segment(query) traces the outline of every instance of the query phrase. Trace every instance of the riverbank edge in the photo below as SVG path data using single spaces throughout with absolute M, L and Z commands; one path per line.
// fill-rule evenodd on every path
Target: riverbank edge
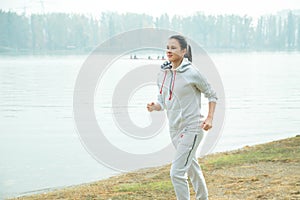
M 297 136 L 253 146 L 246 146 L 240 149 L 224 152 L 212 154 L 199 159 L 210 193 L 210 199 L 271 199 L 275 198 L 284 199 L 300 199 L 300 135 Z M 114 199 L 126 200 L 157 199 L 175 199 L 173 188 L 169 178 L 169 172 L 170 164 L 165 166 L 143 169 L 119 175 L 106 179 L 94 182 L 51 190 L 41 193 L 28 195 L 17 197 L 12 199 L 24 200 L 31 199 L 84 199 L 88 200 L 93 199 L 103 200 Z M 193 195 L 192 186 L 191 188 L 191 195 Z M 288 177 L 290 173 L 292 177 Z

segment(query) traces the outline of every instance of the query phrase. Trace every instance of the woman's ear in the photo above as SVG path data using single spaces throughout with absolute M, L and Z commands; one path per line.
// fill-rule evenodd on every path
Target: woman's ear
M 183 55 L 185 56 L 187 53 L 187 49 L 186 48 L 182 50 Z
M 187 52 L 186 48 L 182 50 L 183 56 L 184 58 L 187 54 Z

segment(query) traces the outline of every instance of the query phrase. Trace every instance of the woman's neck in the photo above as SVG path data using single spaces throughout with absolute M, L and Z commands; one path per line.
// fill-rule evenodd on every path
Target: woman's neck
M 182 59 L 176 62 L 172 62 L 171 65 L 172 63 L 172 69 L 175 69 L 179 67 L 183 60 L 183 57 Z

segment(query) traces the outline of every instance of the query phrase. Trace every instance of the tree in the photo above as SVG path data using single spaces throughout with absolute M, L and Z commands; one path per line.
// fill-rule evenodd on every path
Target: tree
M 168 14 L 164 13 L 166 14 L 162 14 L 160 17 L 156 18 L 155 25 L 156 28 L 170 29 L 170 20 Z
M 295 43 L 295 17 L 292 12 L 291 10 L 288 14 L 287 25 L 287 45 L 289 49 L 294 47 Z

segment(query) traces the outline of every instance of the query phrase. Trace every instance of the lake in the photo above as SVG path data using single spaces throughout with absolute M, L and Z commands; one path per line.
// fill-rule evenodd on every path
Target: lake
M 0 198 L 10 197 L 62 187 L 90 182 L 106 178 L 120 173 L 97 162 L 84 147 L 77 132 L 73 115 L 73 95 L 76 79 L 83 63 L 88 56 L 0 56 L 0 194 Z M 247 145 L 253 145 L 294 136 L 300 133 L 299 127 L 300 121 L 300 53 L 212 53 L 210 55 L 222 79 L 226 97 L 226 117 L 222 134 L 213 152 L 226 151 L 241 148 Z M 149 87 L 144 93 L 140 90 L 131 99 L 129 107 L 131 119 L 145 127 L 149 123 L 149 119 L 143 103 L 154 96 L 156 91 Z M 115 127 L 111 118 L 110 104 L 106 101 L 111 93 L 108 88 L 107 99 L 102 102 L 103 110 L 95 113 L 101 118 L 102 128 L 108 132 L 115 132 Z M 116 144 L 130 147 L 129 151 L 141 151 L 141 147 L 129 144 L 120 139 Z M 130 65 L 136 60 L 124 59 L 120 62 Z M 119 78 L 112 76 L 105 81 L 115 81 Z M 114 140 L 114 136 L 109 139 Z

